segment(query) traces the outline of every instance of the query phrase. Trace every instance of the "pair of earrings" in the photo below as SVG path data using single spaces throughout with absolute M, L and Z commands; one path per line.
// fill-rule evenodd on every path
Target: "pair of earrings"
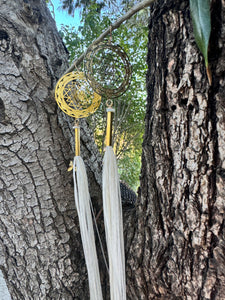
M 58 82 L 56 86 L 55 93 L 56 100 L 58 105 L 63 112 L 75 118 L 75 154 L 73 165 L 74 190 L 75 202 L 78 214 L 83 247 L 88 274 L 90 295 L 90 299 L 95 300 L 102 300 L 102 294 L 98 264 L 95 242 L 91 210 L 91 200 L 88 188 L 88 182 L 84 163 L 80 155 L 80 137 L 79 118 L 84 118 L 95 112 L 98 108 L 101 102 L 101 96 L 107 99 L 115 98 L 124 93 L 130 83 L 131 67 L 127 55 L 120 47 L 110 44 L 95 45 L 86 53 L 85 62 L 85 74 L 80 72 L 74 72 L 64 75 Z M 116 159 L 112 146 L 112 115 L 114 111 L 111 99 L 106 102 L 107 110 L 106 148 L 103 160 L 102 190 L 103 196 L 103 206 L 105 230 L 109 264 L 110 291 L 111 299 L 117 299 L 126 300 L 125 262 L 122 213 L 122 209 L 119 178 L 118 173 Z

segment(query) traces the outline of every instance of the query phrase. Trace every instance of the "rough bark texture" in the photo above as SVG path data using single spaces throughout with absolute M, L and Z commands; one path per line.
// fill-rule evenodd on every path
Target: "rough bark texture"
M 212 35 L 210 45 L 210 61 L 213 77 L 213 83 L 210 88 L 207 79 L 203 59 L 195 43 L 192 30 L 189 11 L 189 1 L 160 0 L 156 2 L 150 12 L 148 68 L 147 81 L 148 97 L 145 133 L 143 147 L 140 204 L 137 209 L 138 220 L 128 259 L 128 279 L 129 299 L 225 299 L 225 226 L 224 222 L 225 138 L 224 132 L 225 126 L 224 110 L 225 32 L 225 2 L 221 0 L 212 1 Z
M 73 195 L 72 174 L 67 172 L 68 163 L 73 157 L 72 147 L 73 143 L 72 120 L 58 111 L 54 96 L 50 97 L 57 80 L 68 67 L 66 50 L 57 32 L 55 24 L 51 17 L 44 0 L 18 1 L 8 1 L 0 0 L 0 134 L 0 267 L 4 274 L 12 299 L 89 299 L 88 292 L 87 277 Z M 101 160 L 91 134 L 86 123 L 82 121 L 82 153 L 87 166 L 91 185 L 92 195 L 99 210 L 97 201 L 101 196 L 100 189 L 101 175 Z

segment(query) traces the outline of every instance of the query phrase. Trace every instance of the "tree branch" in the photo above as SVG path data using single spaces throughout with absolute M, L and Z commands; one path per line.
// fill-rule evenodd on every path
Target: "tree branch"
M 136 13 L 140 10 L 145 8 L 151 5 L 155 0 L 144 0 L 138 4 L 130 9 L 128 12 L 121 17 L 115 22 L 106 30 L 96 39 L 92 42 L 92 43 L 87 49 L 78 59 L 74 61 L 70 67 L 66 70 L 65 74 L 66 74 L 73 71 L 73 70 L 81 64 L 84 58 L 86 53 L 93 45 L 98 43 L 102 41 L 110 32 L 119 27 L 122 23 L 130 18 Z

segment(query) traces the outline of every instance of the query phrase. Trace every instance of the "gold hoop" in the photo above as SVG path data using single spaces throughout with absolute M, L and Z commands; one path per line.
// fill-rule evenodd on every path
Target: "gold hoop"
M 98 44 L 94 44 L 87 52 L 85 56 L 84 63 L 85 75 L 88 81 L 94 90 L 99 94 L 107 98 L 116 98 L 123 94 L 128 88 L 130 83 L 131 77 L 131 65 L 128 57 L 126 53 L 120 46 L 107 43 L 102 43 Z
M 55 98 L 58 105 L 63 112 L 75 118 L 81 118 L 86 117 L 95 112 L 98 108 L 101 102 L 101 96 L 94 92 L 92 90 L 90 86 L 86 80 L 83 72 L 71 72 L 61 77 L 57 83 L 55 90 Z

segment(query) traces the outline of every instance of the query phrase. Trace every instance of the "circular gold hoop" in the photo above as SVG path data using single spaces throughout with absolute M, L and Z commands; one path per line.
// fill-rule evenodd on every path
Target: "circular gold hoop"
M 84 63 L 85 75 L 90 84 L 95 91 L 99 94 L 107 98 L 115 98 L 120 96 L 126 91 L 129 86 L 131 77 L 131 67 L 128 56 L 124 50 L 120 46 L 107 43 L 99 43 L 101 44 L 94 45 L 88 50 L 85 56 Z
M 55 98 L 58 105 L 62 111 L 70 116 L 77 118 L 81 118 L 86 117 L 95 112 L 98 108 L 101 102 L 101 96 L 94 92 L 92 90 L 87 81 L 83 72 L 71 72 L 61 77 L 57 83 L 55 90 Z

